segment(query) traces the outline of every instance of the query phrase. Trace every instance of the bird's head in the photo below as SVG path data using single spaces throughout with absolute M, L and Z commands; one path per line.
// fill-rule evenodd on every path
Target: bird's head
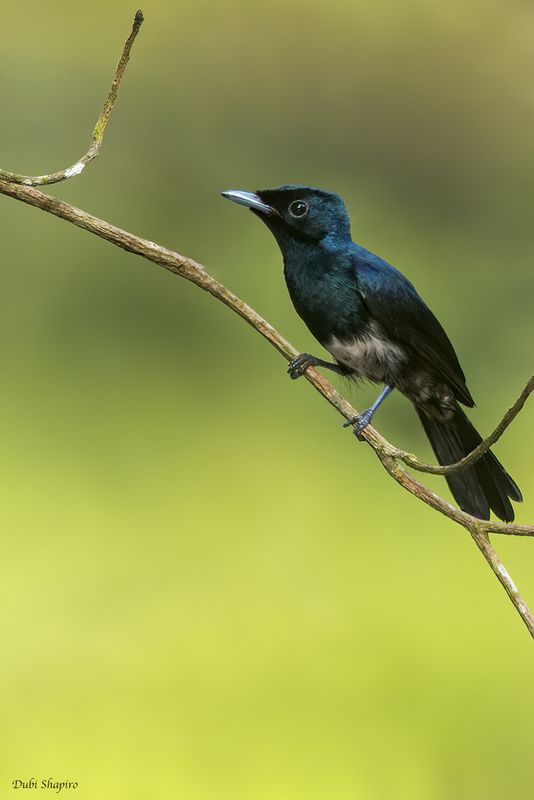
M 275 189 L 259 190 L 254 193 L 234 190 L 225 191 L 221 194 L 228 199 L 247 207 L 260 217 L 273 233 L 281 246 L 289 244 L 293 240 L 307 241 L 316 244 L 327 236 L 350 238 L 350 223 L 343 199 L 337 194 L 312 187 L 296 185 L 286 185 Z

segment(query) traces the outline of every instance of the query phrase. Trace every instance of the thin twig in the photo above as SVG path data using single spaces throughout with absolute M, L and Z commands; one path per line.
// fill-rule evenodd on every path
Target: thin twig
M 30 186 L 55 184 L 69 179 L 81 173 L 87 164 L 98 156 L 102 143 L 107 123 L 115 102 L 120 84 L 129 59 L 131 48 L 143 22 L 142 10 L 138 10 L 135 15 L 132 30 L 125 43 L 121 57 L 116 68 L 112 84 L 107 98 L 103 106 L 93 131 L 89 150 L 73 165 L 60 171 L 45 175 L 37 176 L 29 176 L 21 175 L 0 169 L 0 177 L 11 182 Z
M 395 450 L 395 457 L 399 459 L 412 468 L 421 472 L 439 475 L 445 475 L 462 470 L 478 461 L 500 438 L 523 407 L 528 398 L 534 390 L 534 376 L 532 376 L 518 398 L 513 405 L 505 414 L 501 421 L 490 435 L 472 451 L 460 460 L 452 464 L 442 466 L 427 464 L 418 460 L 416 456 L 401 449 Z

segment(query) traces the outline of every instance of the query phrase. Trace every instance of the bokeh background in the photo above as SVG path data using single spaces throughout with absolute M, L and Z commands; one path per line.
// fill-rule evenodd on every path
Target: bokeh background
M 1 524 L 0 796 L 11 797 L 11 780 L 78 780 L 77 798 L 227 800 L 449 800 L 533 796 L 533 647 L 526 630 L 466 533 L 401 491 L 305 382 L 290 383 L 281 357 L 231 313 L 194 287 L 61 221 L 1 196 Z M 488 433 L 532 373 L 534 266 L 532 211 L 534 192 L 534 9 L 520 0 L 332 2 L 146 1 L 145 18 L 100 157 L 82 176 L 50 191 L 120 226 L 193 256 L 270 320 L 300 349 L 318 350 L 287 299 L 276 243 L 256 219 L 218 196 L 222 188 L 263 188 L 296 181 L 338 190 L 347 199 L 356 240 L 383 255 L 409 275 L 445 325 L 458 350 L 478 406 L 473 418 Z M 37 174 L 64 167 L 83 153 L 135 9 L 127 2 L 24 1 L 3 7 L 0 82 L 2 167 Z M 496 449 L 527 495 L 518 520 L 534 520 L 533 409 L 528 407 Z M 389 438 L 426 458 L 430 452 L 408 403 L 396 396 L 378 413 L 377 425 Z M 499 539 L 495 544 L 524 595 L 534 605 L 534 554 L 531 541 Z M 358 408 L 365 407 L 375 390 L 350 394 Z

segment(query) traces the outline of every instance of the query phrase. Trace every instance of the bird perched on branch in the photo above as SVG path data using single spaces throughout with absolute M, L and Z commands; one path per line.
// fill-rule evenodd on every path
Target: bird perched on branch
M 283 255 L 285 279 L 294 307 L 313 335 L 335 359 L 335 364 L 304 352 L 290 363 L 288 373 L 295 380 L 311 366 L 327 368 L 342 375 L 365 379 L 384 386 L 375 403 L 351 422 L 359 439 L 378 407 L 393 389 L 397 389 L 413 403 L 440 465 L 456 463 L 481 443 L 481 437 L 467 417 L 460 404 L 473 408 L 474 403 L 453 347 L 443 328 L 406 277 L 382 259 L 352 241 L 349 218 L 342 198 L 337 194 L 305 186 L 287 185 L 275 189 L 250 192 L 227 190 L 223 196 L 252 210 L 268 227 L 277 241 Z M 461 509 L 480 519 L 489 519 L 491 509 L 503 521 L 511 522 L 515 515 L 510 500 L 522 501 L 521 491 L 491 451 L 486 453 L 474 465 L 446 476 L 451 491 Z

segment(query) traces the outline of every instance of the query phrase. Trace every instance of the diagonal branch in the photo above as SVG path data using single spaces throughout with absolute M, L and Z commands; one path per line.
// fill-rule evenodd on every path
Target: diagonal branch
M 39 176 L 29 176 L 21 175 L 0 169 L 0 177 L 11 182 L 30 186 L 41 185 L 48 185 L 61 182 L 80 174 L 88 163 L 98 156 L 102 143 L 107 123 L 115 102 L 120 84 L 129 59 L 131 49 L 137 35 L 144 20 L 142 12 L 138 10 L 135 15 L 132 30 L 125 44 L 119 61 L 117 65 L 111 87 L 93 131 L 89 150 L 73 165 L 57 172 Z

